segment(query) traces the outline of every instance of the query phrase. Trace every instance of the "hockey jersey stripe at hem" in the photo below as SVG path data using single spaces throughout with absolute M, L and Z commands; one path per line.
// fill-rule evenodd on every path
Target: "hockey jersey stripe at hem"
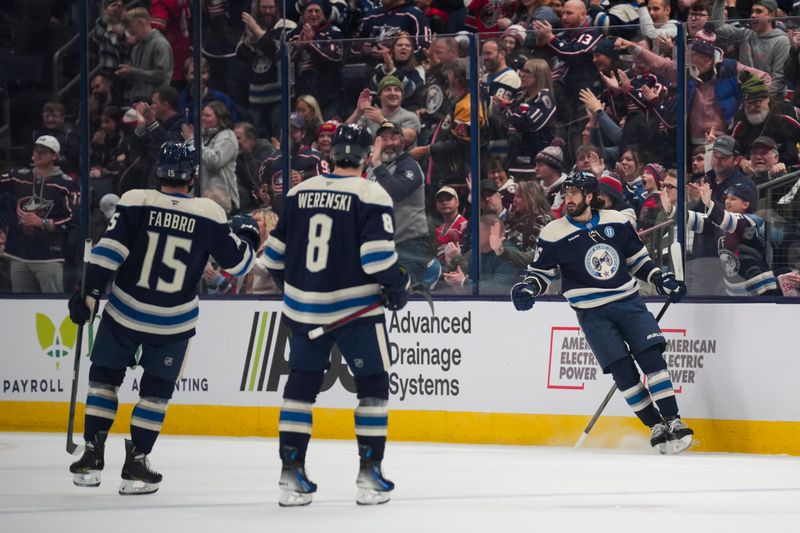
M 148 323 L 139 322 L 125 315 L 115 308 L 111 302 L 109 301 L 104 308 L 104 315 L 107 315 L 114 322 L 121 327 L 132 331 L 162 337 L 167 337 L 185 334 L 193 331 L 196 323 L 196 318 L 186 323 L 174 326 L 160 326 Z
M 121 289 L 118 285 L 114 284 L 111 292 L 125 304 L 130 307 L 147 314 L 158 316 L 172 317 L 186 313 L 198 308 L 199 304 L 199 300 L 196 296 L 187 302 L 180 304 L 167 307 L 144 303 L 139 301 Z
M 625 290 L 610 290 L 577 296 L 570 297 L 568 293 L 573 291 L 568 291 L 564 293 L 570 305 L 575 308 L 584 309 L 598 307 L 614 301 L 621 300 L 638 292 L 638 282 L 632 288 Z
M 287 295 L 284 295 L 284 304 L 288 307 L 297 312 L 319 314 L 330 313 L 358 307 L 366 307 L 380 300 L 380 295 L 371 295 L 353 298 L 327 303 L 319 303 L 303 302 L 294 299 Z
M 121 301 L 113 292 L 109 297 L 109 304 L 111 304 L 121 313 L 130 318 L 139 322 L 147 323 L 159 326 L 175 326 L 183 324 L 189 321 L 194 322 L 199 314 L 199 309 L 198 307 L 186 312 L 172 316 L 161 316 L 151 314 L 137 310 Z
M 361 297 L 376 296 L 381 293 L 380 284 L 374 283 L 325 292 L 304 291 L 286 283 L 284 287 L 284 294 L 295 300 L 307 303 L 329 303 L 333 301 L 339 301 Z
M 316 326 L 329 324 L 362 309 L 362 306 L 345 308 L 339 311 L 328 313 L 309 313 L 296 311 L 284 304 L 283 309 L 284 315 L 287 319 L 300 325 L 311 326 Z M 358 320 L 368 318 L 383 317 L 384 312 L 382 307 L 379 307 L 365 314 Z

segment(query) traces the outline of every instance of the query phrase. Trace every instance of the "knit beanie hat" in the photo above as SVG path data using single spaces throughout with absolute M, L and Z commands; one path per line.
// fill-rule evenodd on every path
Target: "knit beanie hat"
M 330 120 L 332 121 L 327 121 L 322 123 L 318 128 L 317 135 L 318 137 L 322 133 L 327 132 L 333 134 L 336 130 L 339 124 L 337 121 Z
M 332 10 L 331 3 L 327 0 L 302 0 L 302 12 L 310 5 L 315 4 L 319 5 L 326 19 L 330 17 Z
M 622 183 L 617 179 L 608 175 L 603 175 L 599 180 L 599 191 L 608 195 L 613 201 L 617 202 L 621 200 L 623 196 L 623 190 Z
M 646 172 L 650 174 L 655 177 L 656 186 L 660 186 L 661 183 L 666 175 L 666 169 L 661 165 L 657 163 L 648 163 L 643 166 L 642 173 L 643 174 Z
M 778 9 L 778 2 L 775 0 L 759 0 L 755 2 L 754 1 L 753 5 L 760 5 L 767 9 L 771 13 L 775 13 Z
M 395 86 L 401 89 L 403 88 L 402 83 L 396 76 L 388 75 L 383 77 L 380 81 L 378 85 L 377 90 L 379 96 L 383 90 L 391 86 Z
M 712 57 L 714 57 L 716 46 L 715 47 L 716 37 L 714 30 L 714 24 L 711 22 L 706 22 L 702 29 L 696 33 L 692 45 L 692 51 Z
M 766 85 L 762 79 L 750 72 L 743 70 L 739 76 L 740 88 L 744 100 L 759 99 L 767 97 L 769 93 Z
M 506 29 L 502 34 L 501 39 L 508 37 L 513 37 L 517 42 L 519 46 L 523 45 L 525 41 L 526 37 L 526 30 L 522 25 L 518 24 L 512 24 L 506 28 Z
M 562 138 L 556 137 L 551 141 L 550 145 L 541 150 L 535 157 L 535 162 L 541 162 L 550 166 L 559 172 L 563 172 L 564 162 L 564 157 L 563 148 L 566 143 Z

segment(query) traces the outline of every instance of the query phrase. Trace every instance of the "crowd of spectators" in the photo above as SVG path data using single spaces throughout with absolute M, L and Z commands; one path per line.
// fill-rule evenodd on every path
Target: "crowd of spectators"
M 97 241 L 120 196 L 130 189 L 156 187 L 155 166 L 159 146 L 168 139 L 195 143 L 192 112 L 199 105 L 202 148 L 197 193 L 215 200 L 228 214 L 255 213 L 264 241 L 282 213 L 283 194 L 302 180 L 330 169 L 331 136 L 339 123 L 358 123 L 369 130 L 375 142 L 364 177 L 382 184 L 395 201 L 398 254 L 413 278 L 437 293 L 472 293 L 476 277 L 482 294 L 505 294 L 535 254 L 540 230 L 552 219 L 564 216 L 560 185 L 573 169 L 595 173 L 605 207 L 625 213 L 661 267 L 671 269 L 670 249 L 678 217 L 686 217 L 689 287 L 694 294 L 797 295 L 800 263 L 800 182 L 797 177 L 800 134 L 800 18 L 789 0 L 565 0 L 203 0 L 202 61 L 197 69 L 190 51 L 190 0 L 100 0 L 90 34 L 94 67 L 88 104 L 91 130 L 90 237 Z M 33 161 L 8 162 L 0 182 L 0 292 L 68 292 L 79 268 L 78 104 L 66 98 L 41 104 L 41 122 L 30 140 Z M 219 294 L 277 294 L 266 269 L 258 264 L 248 279 L 231 279 L 210 261 L 204 277 L 207 292 Z M 685 139 L 678 136 L 678 49 L 686 53 Z M 281 146 L 281 90 L 288 85 L 290 97 L 289 146 Z M 679 146 L 687 153 L 686 184 L 678 183 Z M 472 232 L 477 231 L 479 273 L 473 275 Z M 477 134 L 479 168 L 471 166 L 473 139 Z M 281 79 L 281 61 L 289 60 L 289 79 Z M 685 210 L 678 207 L 678 188 L 685 188 Z M 470 72 L 470 55 L 477 56 L 478 72 Z M 471 187 L 478 186 L 478 206 L 472 205 Z M 200 75 L 201 94 L 195 94 L 194 76 Z M 56 12 L 68 22 L 70 1 L 66 8 Z M 676 41 L 684 28 L 685 47 Z M 289 176 L 281 171 L 288 156 Z

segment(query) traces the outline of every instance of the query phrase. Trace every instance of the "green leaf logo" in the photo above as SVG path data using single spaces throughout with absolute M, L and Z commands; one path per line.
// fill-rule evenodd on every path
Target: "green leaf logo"
M 53 322 L 49 317 L 41 313 L 36 313 L 35 317 L 36 325 L 36 333 L 39 344 L 46 355 L 55 359 L 57 370 L 60 366 L 60 359 L 61 359 L 71 354 L 76 342 L 77 332 L 77 326 L 67 317 L 61 322 L 58 332 Z

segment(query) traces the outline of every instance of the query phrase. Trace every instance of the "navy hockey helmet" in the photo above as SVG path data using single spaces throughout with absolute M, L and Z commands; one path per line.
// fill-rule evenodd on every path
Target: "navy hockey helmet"
M 342 124 L 337 128 L 332 140 L 331 158 L 334 164 L 347 163 L 352 166 L 361 166 L 366 159 L 370 151 L 372 144 L 372 137 L 367 129 L 355 124 Z
M 157 169 L 156 174 L 159 180 L 175 183 L 184 183 L 192 186 L 195 177 L 197 168 L 195 151 L 193 147 L 181 142 L 168 141 L 163 143 L 160 149 Z
M 562 189 L 568 187 L 574 187 L 580 190 L 585 195 L 589 193 L 597 194 L 599 184 L 597 179 L 593 173 L 586 171 L 576 171 L 568 176 L 562 184 Z

